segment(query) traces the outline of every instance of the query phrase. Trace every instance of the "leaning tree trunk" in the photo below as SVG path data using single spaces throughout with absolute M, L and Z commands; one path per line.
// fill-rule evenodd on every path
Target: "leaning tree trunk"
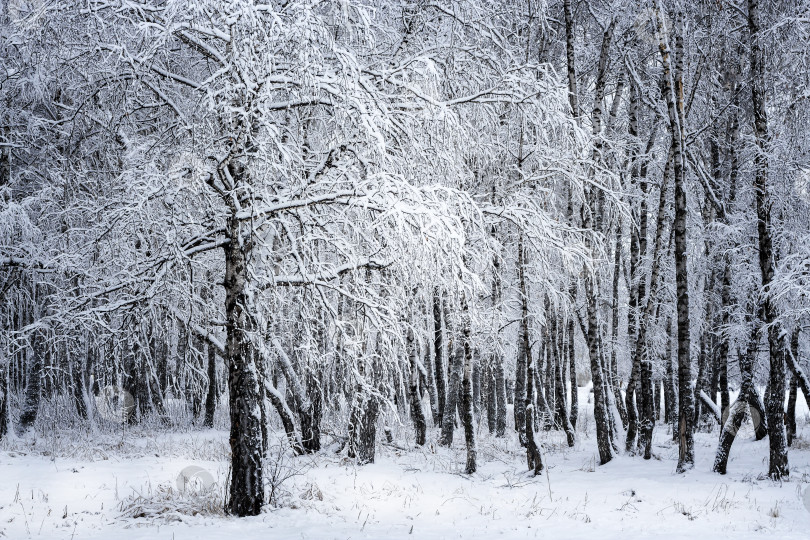
M 741 377 L 741 387 L 737 398 L 730 408 L 725 421 L 721 428 L 720 438 L 715 456 L 713 471 L 722 474 L 726 474 L 728 460 L 731 447 L 738 431 L 746 417 L 746 404 L 751 408 L 751 416 L 755 429 L 760 430 L 760 425 L 765 419 L 761 410 L 757 413 L 759 398 L 753 385 L 753 367 L 757 352 L 759 341 L 756 324 L 752 323 L 751 336 L 746 354 L 738 354 L 738 358 Z
M 753 114 L 757 151 L 754 159 L 755 171 L 755 197 L 758 222 L 759 258 L 763 290 L 767 290 L 773 279 L 775 267 L 768 186 L 768 162 L 769 142 L 764 65 L 762 60 L 759 0 L 748 0 L 748 24 L 751 43 L 750 54 Z M 776 480 L 789 476 L 787 445 L 784 421 L 785 373 L 785 347 L 781 329 L 776 323 L 776 307 L 766 295 L 760 305 L 763 321 L 767 328 L 770 357 L 770 382 L 766 400 L 770 452 L 769 461 L 769 476 Z

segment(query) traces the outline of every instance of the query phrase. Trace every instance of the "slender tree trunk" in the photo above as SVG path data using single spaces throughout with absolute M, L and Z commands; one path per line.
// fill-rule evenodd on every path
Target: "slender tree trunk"
M 442 427 L 440 445 L 448 447 L 452 445 L 459 398 L 462 390 L 463 362 L 464 364 L 463 349 L 460 351 L 457 345 L 452 338 L 449 342 L 454 349 L 449 352 L 450 369 L 444 413 L 442 421 Z
M 621 272 L 621 247 L 622 243 L 621 222 L 618 222 L 616 229 L 616 234 L 614 250 L 614 263 L 612 289 L 611 340 L 610 365 L 608 371 L 612 389 L 614 393 L 614 398 L 623 427 L 626 429 L 628 424 L 628 418 L 625 404 L 620 391 L 620 382 L 618 379 L 618 370 L 617 366 L 618 362 L 619 334 L 619 280 Z
M 411 413 L 411 417 L 414 425 L 416 444 L 420 446 L 424 445 L 426 441 L 426 428 L 427 426 L 419 391 L 419 371 L 418 367 L 419 357 L 419 348 L 412 329 L 409 328 L 407 336 L 407 348 L 409 356 L 411 373 L 409 388 L 409 396 Z
M 9 377 L 11 359 L 7 357 L 4 350 L 0 347 L 0 441 L 6 438 L 11 429 L 10 406 L 10 402 L 9 393 L 11 389 Z
M 572 430 L 576 431 L 578 415 L 578 388 L 576 368 L 575 343 L 575 337 L 574 333 L 575 329 L 573 320 L 569 320 L 568 324 L 567 337 L 568 343 L 567 347 L 569 378 L 571 394 L 571 400 L 570 413 L 569 417 Z
M 675 68 L 673 76 L 670 60 L 670 50 L 664 26 L 663 12 L 658 1 L 656 0 L 657 26 L 660 39 L 659 48 L 663 63 L 664 95 L 666 100 L 669 119 L 669 130 L 672 138 L 674 183 L 675 187 L 675 209 L 674 226 L 676 296 L 678 336 L 677 344 L 679 403 L 679 457 L 676 472 L 684 472 L 694 467 L 694 438 L 693 434 L 694 398 L 691 389 L 691 373 L 689 295 L 687 255 L 687 235 L 686 231 L 687 209 L 683 139 L 684 135 L 683 90 L 683 32 L 680 26 L 676 33 Z M 683 15 L 680 11 L 676 16 L 680 25 Z
M 507 395 L 505 373 L 503 359 L 500 355 L 495 358 L 494 373 L 494 379 L 496 403 L 496 416 L 495 420 L 496 430 L 496 437 L 504 437 L 506 433 L 507 415 Z
M 574 117 L 579 123 L 580 115 L 580 110 L 578 102 L 575 55 L 575 41 L 571 0 L 564 0 L 564 11 L 566 38 L 567 75 L 568 83 L 568 91 L 569 103 Z
M 562 362 L 555 363 L 555 387 L 557 395 L 556 402 L 557 405 L 556 416 L 566 434 L 567 442 L 569 447 L 573 447 L 575 443 L 575 432 L 573 427 L 570 423 L 566 408 L 565 397 L 564 367 Z
M 445 409 L 446 397 L 446 392 L 445 373 L 448 371 L 444 364 L 443 356 L 444 350 L 444 345 L 442 323 L 442 317 L 441 294 L 439 288 L 435 287 L 433 293 L 433 311 L 434 333 L 434 369 L 437 397 L 437 403 L 438 407 L 434 415 L 434 425 L 441 426 Z
M 525 280 L 526 255 L 524 249 L 522 233 L 518 240 L 518 256 L 517 265 L 521 312 L 519 331 L 519 341 L 516 364 L 514 399 L 514 416 L 515 426 L 521 445 L 526 447 L 526 428 L 528 424 L 526 417 L 526 408 L 529 397 L 528 390 L 534 382 L 528 379 L 527 367 L 531 359 L 530 351 L 528 347 L 529 341 L 528 308 L 528 293 Z
M 468 475 L 477 471 L 477 451 L 475 429 L 473 399 L 473 353 L 471 341 L 471 323 L 469 310 L 466 298 L 463 291 L 460 299 L 462 312 L 461 331 L 461 337 L 463 341 L 463 368 L 462 391 L 461 417 L 464 428 L 466 449 L 467 453 L 465 471 Z
M 214 417 L 216 410 L 218 398 L 217 391 L 218 384 L 217 379 L 216 352 L 214 347 L 210 344 L 207 345 L 207 367 L 208 385 L 205 404 L 205 410 L 204 427 L 213 428 L 214 422 Z
M 481 420 L 481 413 L 482 391 L 481 392 L 482 368 L 479 354 L 477 349 L 473 355 L 472 381 L 473 395 L 473 406 L 475 422 L 477 425 Z
M 635 396 L 640 385 L 639 380 L 641 366 L 639 362 L 634 361 L 631 368 L 631 373 L 629 378 L 625 394 L 625 402 L 628 421 L 625 448 L 627 452 L 632 453 L 635 451 L 639 419 Z
M 797 432 L 796 417 L 796 406 L 798 390 L 797 378 L 795 376 L 791 376 L 787 409 L 785 414 L 786 418 L 787 442 L 788 446 L 791 446 Z
M 768 162 L 769 142 L 764 63 L 762 57 L 759 0 L 748 0 L 748 24 L 751 42 L 750 47 L 752 95 L 752 103 L 754 118 L 754 129 L 757 151 L 754 159 L 755 171 L 755 195 L 758 224 L 759 256 L 763 290 L 767 290 L 773 279 L 775 262 L 773 245 L 768 184 Z M 787 444 L 784 420 L 785 372 L 785 346 L 780 327 L 776 323 L 776 307 L 766 295 L 761 304 L 762 319 L 767 328 L 770 357 L 770 386 L 765 400 L 768 417 L 768 431 L 770 448 L 769 475 L 775 481 L 789 475 Z
M 529 341 L 528 334 L 521 332 L 521 342 L 519 346 L 523 350 L 528 361 L 527 366 L 527 380 L 525 400 L 526 409 L 525 416 L 525 443 L 527 455 L 527 465 L 529 470 L 533 470 L 535 475 L 539 474 L 543 468 L 542 457 L 538 446 L 535 440 L 534 418 L 534 406 L 532 397 L 533 391 L 534 367 L 534 362 L 529 351 Z

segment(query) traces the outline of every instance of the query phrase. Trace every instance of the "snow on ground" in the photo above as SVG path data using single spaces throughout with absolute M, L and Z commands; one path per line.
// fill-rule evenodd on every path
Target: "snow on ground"
M 464 461 L 463 434 L 457 430 L 454 449 L 436 448 L 434 429 L 426 448 L 407 452 L 381 445 L 376 464 L 358 467 L 327 448 L 317 456 L 284 460 L 282 472 L 293 466 L 295 474 L 280 486 L 275 497 L 286 506 L 268 509 L 261 517 L 237 519 L 221 515 L 222 487 L 227 481 L 227 432 L 211 431 L 151 435 L 135 432 L 96 434 L 57 431 L 35 440 L 6 441 L 0 449 L 0 537 L 15 539 L 237 539 L 294 538 L 300 539 L 419 538 L 667 538 L 808 538 L 810 511 L 802 499 L 810 484 L 810 426 L 802 413 L 799 438 L 790 452 L 791 480 L 782 484 L 766 480 L 768 440 L 755 442 L 750 424 L 742 429 L 734 445 L 726 477 L 710 472 L 717 434 L 697 434 L 695 470 L 683 475 L 674 474 L 677 451 L 665 426 L 657 426 L 653 460 L 621 455 L 606 466 L 596 466 L 596 438 L 581 436 L 575 448 L 568 449 L 561 434 L 541 433 L 548 473 L 533 478 L 525 470 L 525 458 L 514 437 L 498 440 L 482 432 L 479 442 L 479 472 L 469 477 L 461 473 Z M 190 464 L 205 468 L 219 483 L 198 494 L 178 494 L 175 479 Z M 394 431 L 400 445 L 408 444 L 406 428 Z M 195 508 L 207 509 L 203 515 L 190 515 Z

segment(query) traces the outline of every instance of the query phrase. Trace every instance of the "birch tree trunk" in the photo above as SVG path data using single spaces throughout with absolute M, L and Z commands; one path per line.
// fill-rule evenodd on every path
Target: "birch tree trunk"
M 773 246 L 768 179 L 768 162 L 769 142 L 764 64 L 762 57 L 759 0 L 748 0 L 748 23 L 750 38 L 750 62 L 755 136 L 757 151 L 754 159 L 755 175 L 754 186 L 758 224 L 759 258 L 763 289 L 767 290 L 774 277 L 775 257 Z M 784 421 L 785 371 L 785 344 L 780 328 L 776 323 L 776 308 L 766 295 L 760 306 L 763 322 L 767 328 L 770 359 L 770 383 L 765 402 L 768 418 L 768 430 L 770 450 L 769 476 L 775 480 L 789 476 L 787 438 Z
M 433 300 L 432 307 L 434 330 L 433 336 L 434 338 L 434 370 L 437 398 L 437 409 L 434 413 L 434 425 L 441 426 L 446 402 L 446 388 L 445 375 L 447 371 L 443 358 L 445 348 L 443 340 L 441 294 L 437 286 L 433 291 Z
M 418 368 L 419 356 L 418 344 L 416 340 L 412 329 L 408 329 L 407 340 L 407 350 L 409 355 L 410 367 L 411 371 L 409 383 L 409 398 L 410 402 L 411 416 L 414 425 L 416 445 L 420 446 L 424 445 L 426 440 L 426 428 L 427 426 L 419 391 L 419 370 Z
M 471 342 L 471 326 L 470 315 L 467 301 L 462 290 L 460 301 L 462 313 L 461 328 L 461 338 L 463 342 L 463 367 L 461 417 L 464 428 L 466 450 L 467 454 L 465 472 L 472 475 L 477 469 L 477 449 L 475 431 L 475 420 L 474 415 L 472 379 L 473 361 L 473 352 Z
M 250 335 L 257 330 L 251 311 L 246 257 L 252 248 L 252 240 L 244 234 L 237 213 L 240 204 L 234 200 L 229 200 L 231 212 L 226 225 L 229 243 L 225 246 L 225 272 L 226 356 L 227 360 L 230 415 L 230 442 L 232 467 L 227 508 L 229 513 L 241 517 L 259 514 L 264 503 L 264 490 L 262 460 L 263 441 L 261 417 L 262 402 L 261 377 L 255 358 L 255 346 Z M 232 162 L 228 171 L 235 184 L 244 186 L 246 172 L 241 165 Z
M 669 130 L 672 140 L 674 185 L 675 189 L 675 204 L 674 231 L 677 327 L 678 389 L 679 422 L 678 426 L 679 440 L 679 456 L 676 472 L 684 472 L 694 467 L 694 427 L 693 423 L 694 411 L 694 395 L 691 390 L 691 370 L 689 300 L 686 225 L 688 211 L 687 206 L 685 178 L 685 166 L 683 142 L 683 67 L 683 35 L 680 27 L 676 33 L 675 68 L 673 75 L 670 58 L 670 49 L 660 3 L 656 0 L 659 47 L 663 65 L 664 97 L 666 101 L 669 120 Z M 682 13 L 678 12 L 677 20 L 682 21 Z

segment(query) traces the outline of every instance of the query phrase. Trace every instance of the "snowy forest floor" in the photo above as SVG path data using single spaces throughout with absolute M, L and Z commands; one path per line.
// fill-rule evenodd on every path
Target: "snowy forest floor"
M 130 428 L 117 434 L 68 430 L 4 442 L 0 450 L 0 537 L 64 539 L 254 539 L 277 538 L 334 539 L 359 538 L 634 538 L 806 538 L 810 527 L 810 491 L 810 429 L 806 408 L 800 396 L 799 435 L 790 451 L 791 481 L 780 484 L 767 480 L 768 440 L 754 441 L 750 422 L 743 426 L 733 447 L 726 477 L 710 473 L 718 432 L 696 434 L 696 469 L 682 475 L 673 474 L 678 452 L 665 425 L 657 425 L 653 460 L 623 455 L 603 467 L 596 464 L 596 439 L 579 431 L 576 446 L 569 450 L 561 433 L 541 432 L 546 472 L 534 478 L 525 470 L 525 455 L 514 436 L 496 440 L 482 429 L 479 438 L 479 471 L 471 476 L 463 474 L 464 455 L 463 432 L 457 431 L 453 449 L 436 447 L 437 430 L 430 430 L 428 444 L 422 449 L 403 451 L 389 445 L 379 445 L 375 464 L 358 467 L 328 446 L 317 456 L 294 458 L 280 457 L 267 472 L 277 485 L 273 498 L 277 506 L 254 518 L 232 518 L 222 514 L 223 485 L 227 483 L 228 432 L 220 430 L 152 433 L 144 428 Z M 208 470 L 217 483 L 194 494 L 180 494 L 175 483 L 180 472 L 192 464 Z M 410 446 L 405 428 L 394 430 L 396 444 Z

